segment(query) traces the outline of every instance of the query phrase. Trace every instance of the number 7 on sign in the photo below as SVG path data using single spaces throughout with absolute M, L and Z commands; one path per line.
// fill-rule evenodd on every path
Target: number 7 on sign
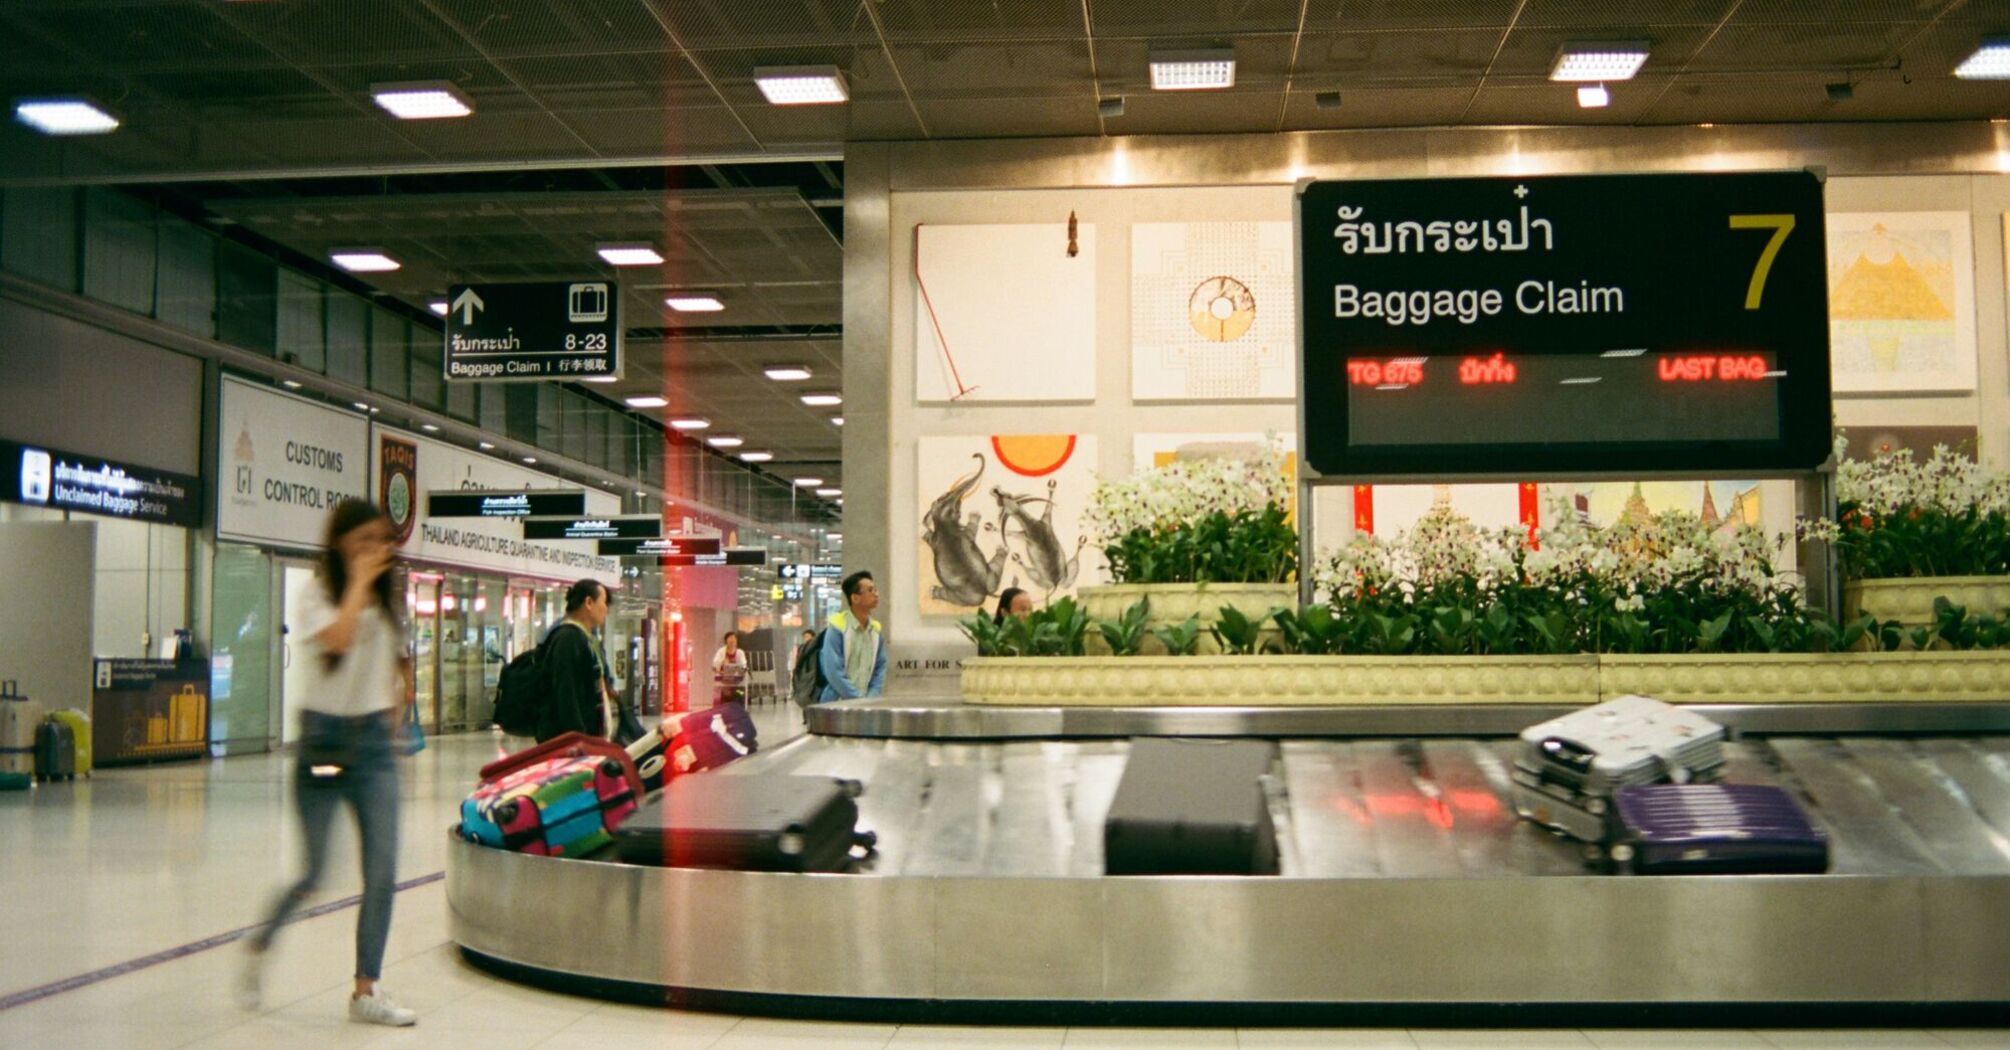
M 1729 226 L 1733 229 L 1771 228 L 1775 231 L 1758 259 L 1749 284 L 1743 309 L 1750 311 L 1759 309 L 1763 293 L 1770 271 L 1783 244 L 1796 225 L 1796 217 L 1791 214 L 1739 214 L 1729 216 Z

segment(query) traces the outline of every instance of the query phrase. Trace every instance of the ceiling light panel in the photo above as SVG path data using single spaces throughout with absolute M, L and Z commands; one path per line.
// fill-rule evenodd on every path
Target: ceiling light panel
M 372 85 L 371 93 L 379 106 L 396 117 L 406 120 L 448 119 L 468 116 L 473 112 L 471 100 L 454 85 L 444 81 Z
M 79 98 L 19 99 L 15 104 L 15 119 L 44 134 L 56 136 L 103 134 L 117 129 L 121 123 L 119 119 L 87 99 Z
M 1236 65 L 1232 48 L 1152 52 L 1149 58 L 1151 85 L 1153 89 L 1161 91 L 1226 89 L 1234 85 Z
M 665 260 L 653 246 L 645 243 L 609 243 L 596 246 L 597 254 L 608 264 L 620 267 L 661 265 Z
M 780 106 L 834 104 L 849 101 L 848 86 L 842 71 L 831 65 L 816 66 L 758 67 L 752 71 L 757 86 L 770 104 Z
M 1633 78 L 1650 55 L 1646 41 L 1609 41 L 1605 42 L 1570 42 L 1562 45 L 1553 63 L 1549 77 L 1552 81 L 1579 82 L 1623 81 Z
M 1997 80 L 2010 79 L 2010 35 L 1986 37 L 1977 50 L 1953 72 L 1957 78 L 1973 80 Z
M 390 272 L 401 269 L 401 264 L 379 248 L 337 248 L 330 251 L 330 259 L 338 266 L 348 271 L 359 273 Z

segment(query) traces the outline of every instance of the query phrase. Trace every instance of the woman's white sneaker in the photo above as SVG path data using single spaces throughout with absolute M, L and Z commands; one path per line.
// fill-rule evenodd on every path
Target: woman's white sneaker
M 353 996 L 349 1002 L 349 1014 L 352 1021 L 398 1027 L 415 1025 L 417 1017 L 415 1012 L 398 1004 L 378 988 L 367 996 Z

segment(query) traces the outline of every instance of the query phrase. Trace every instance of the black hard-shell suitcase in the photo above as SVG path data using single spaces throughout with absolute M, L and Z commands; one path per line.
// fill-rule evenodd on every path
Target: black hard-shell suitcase
M 1275 875 L 1279 869 L 1276 837 L 1261 779 L 1269 772 L 1277 754 L 1274 743 L 1257 740 L 1183 740 L 1140 738 L 1132 741 L 1130 755 L 1104 825 L 1105 872 L 1110 875 L 1204 874 Z
M 68 724 L 52 719 L 47 719 L 38 725 L 35 732 L 34 753 L 35 775 L 38 780 L 49 781 L 60 779 L 71 780 L 75 777 L 76 744 L 72 729 Z
M 1615 795 L 1611 812 L 1613 826 L 1608 858 L 1614 870 L 1642 874 L 1705 874 L 1822 873 L 1829 867 L 1828 839 L 1784 789 L 1761 785 L 1689 784 L 1622 787 Z
M 642 865 L 792 872 L 835 872 L 847 869 L 856 848 L 869 852 L 877 840 L 873 833 L 857 831 L 857 797 L 863 790 L 857 782 L 822 777 L 753 775 L 726 777 L 678 777 L 641 806 L 615 833 L 617 854 L 623 861 Z

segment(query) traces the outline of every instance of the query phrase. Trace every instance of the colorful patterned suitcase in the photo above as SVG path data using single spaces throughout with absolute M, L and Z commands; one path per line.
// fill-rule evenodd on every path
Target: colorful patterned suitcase
M 1772 786 L 1716 784 L 1628 786 L 1616 792 L 1613 799 L 1611 844 L 1606 853 L 1614 870 L 1641 874 L 1782 873 L 1824 873 L 1831 858 L 1827 838 L 1786 791 Z
M 540 855 L 578 856 L 593 852 L 611 842 L 611 833 L 634 809 L 640 797 L 640 779 L 626 752 L 605 740 L 570 734 L 484 766 L 484 781 L 462 805 L 462 834 L 476 842 Z

